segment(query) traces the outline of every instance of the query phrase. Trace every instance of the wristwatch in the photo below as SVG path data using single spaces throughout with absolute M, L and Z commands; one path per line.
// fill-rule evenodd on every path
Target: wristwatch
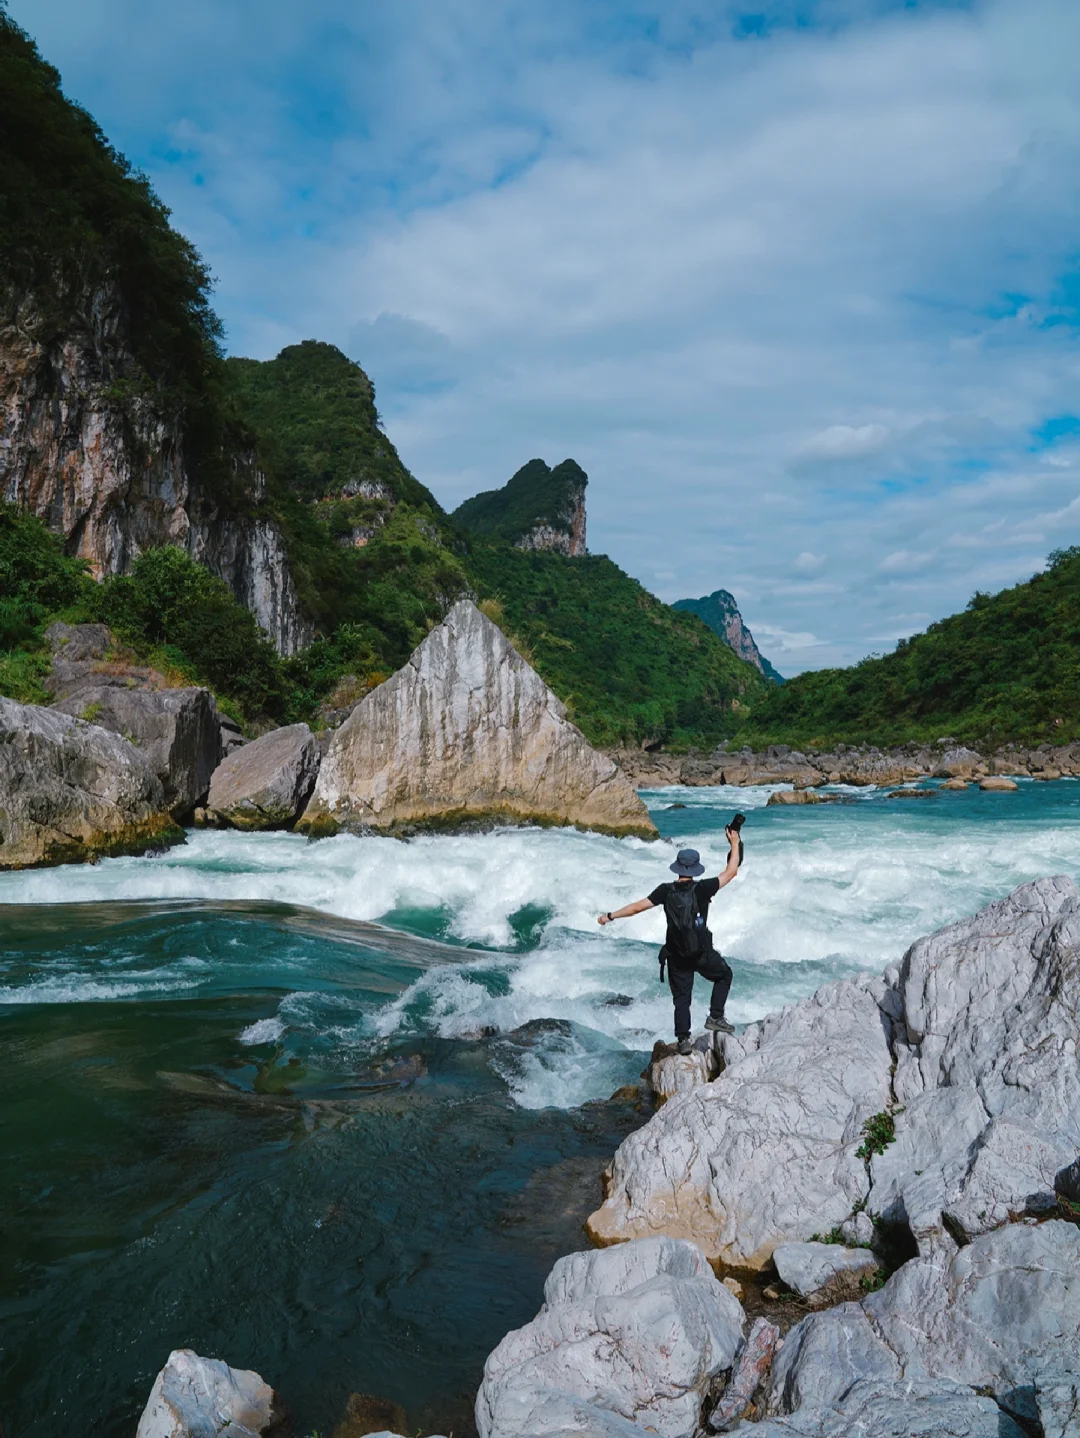
M 607 919 L 609 922 L 613 921 L 613 917 L 611 912 L 609 911 L 607 914 Z

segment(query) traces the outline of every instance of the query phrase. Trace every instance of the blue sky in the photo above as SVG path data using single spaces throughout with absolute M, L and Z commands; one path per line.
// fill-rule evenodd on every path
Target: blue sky
M 528 457 L 577 458 L 590 473 L 589 539 L 667 600 L 731 588 L 763 649 L 784 672 L 853 661 L 962 607 L 972 592 L 1026 579 L 1053 548 L 1080 541 L 1080 20 L 1075 0 L 897 3 L 886 0 L 788 0 L 748 6 L 682 1 L 633 7 L 599 0 L 306 0 L 10 0 L 9 8 L 119 148 L 144 170 L 214 270 L 230 351 L 264 358 L 307 336 L 336 342 L 372 374 L 386 428 L 410 466 L 447 505 L 503 482 Z

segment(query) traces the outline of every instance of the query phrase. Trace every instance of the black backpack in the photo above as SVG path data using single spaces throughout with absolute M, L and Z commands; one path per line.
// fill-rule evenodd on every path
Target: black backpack
M 696 884 L 670 884 L 664 902 L 664 909 L 668 925 L 667 958 L 686 966 L 692 966 L 710 950 L 711 938 L 696 898 Z

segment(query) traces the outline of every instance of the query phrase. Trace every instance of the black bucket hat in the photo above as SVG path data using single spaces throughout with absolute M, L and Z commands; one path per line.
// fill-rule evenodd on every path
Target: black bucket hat
M 701 863 L 698 851 L 691 848 L 679 850 L 676 860 L 669 866 L 670 871 L 681 877 L 695 877 L 705 873 L 705 866 Z

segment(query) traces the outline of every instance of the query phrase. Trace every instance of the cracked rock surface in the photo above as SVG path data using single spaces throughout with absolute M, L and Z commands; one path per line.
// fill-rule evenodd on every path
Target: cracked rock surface
M 742 1341 L 745 1318 L 740 1302 L 719 1282 L 696 1246 L 661 1236 L 600 1251 L 572 1254 L 557 1261 L 546 1283 L 544 1305 L 533 1322 L 507 1335 L 487 1360 L 475 1408 L 480 1437 L 558 1433 L 637 1434 L 646 1429 L 667 1438 L 693 1433 L 704 1394 L 714 1374 L 731 1367 Z

